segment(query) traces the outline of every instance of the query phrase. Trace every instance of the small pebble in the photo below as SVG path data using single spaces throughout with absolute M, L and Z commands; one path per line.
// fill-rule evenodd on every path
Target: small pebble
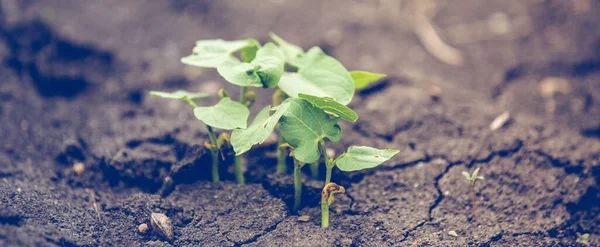
M 85 165 L 83 163 L 79 162 L 73 165 L 73 170 L 77 175 L 81 175 L 84 171 L 85 169 Z
M 297 221 L 304 222 L 308 222 L 310 220 L 310 216 L 304 215 L 300 216 L 297 218 Z
M 442 90 L 441 88 L 436 86 L 433 86 L 429 88 L 429 94 L 432 100 L 436 102 L 440 100 L 442 95 Z
M 456 237 L 458 237 L 458 234 L 454 231 L 450 231 L 449 230 L 448 235 Z
M 139 232 L 143 234 L 147 232 L 149 228 L 147 224 L 143 223 L 145 224 L 140 224 L 138 228 Z
M 494 131 L 500 128 L 506 124 L 510 118 L 510 113 L 507 111 L 506 111 L 494 119 L 490 125 L 490 130 Z
M 2 182 L 7 183 L 8 181 L 6 178 L 2 178 Z

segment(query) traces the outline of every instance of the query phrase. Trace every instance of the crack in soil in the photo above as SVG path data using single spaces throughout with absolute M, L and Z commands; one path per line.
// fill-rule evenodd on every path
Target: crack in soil
M 234 246 L 241 246 L 252 243 L 256 242 L 260 237 L 266 234 L 275 230 L 280 223 L 281 223 L 289 217 L 291 217 L 290 214 L 279 221 L 275 223 L 267 228 L 261 233 L 256 234 L 255 236 L 248 240 L 243 242 L 239 243 L 232 241 L 233 242 L 237 245 Z M 227 239 L 231 241 L 229 238 Z

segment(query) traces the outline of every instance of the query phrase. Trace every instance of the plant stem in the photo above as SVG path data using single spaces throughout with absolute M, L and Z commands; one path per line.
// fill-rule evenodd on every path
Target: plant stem
M 325 185 L 329 184 L 331 181 L 332 167 L 333 169 L 334 163 L 333 165 L 333 160 L 328 156 L 327 151 L 325 144 L 326 143 L 322 140 L 320 140 L 321 152 L 324 158 L 326 167 L 326 176 Z
M 315 162 L 310 164 L 311 175 L 314 179 L 318 179 L 319 177 L 319 166 L 320 162 L 318 161 Z
M 286 163 L 286 155 L 287 157 L 286 151 L 278 148 L 277 151 L 277 162 L 278 160 L 277 167 L 277 173 L 281 174 L 286 173 L 287 168 Z M 285 142 L 285 141 L 281 135 L 280 135 L 278 139 L 278 147 Z
M 295 195 L 294 200 L 293 213 L 297 213 L 300 208 L 301 204 L 302 191 L 301 170 L 301 162 L 296 159 L 294 159 L 294 183 Z
M 326 197 L 322 197 L 321 204 L 321 210 L 322 212 L 321 217 L 322 215 L 321 224 L 322 228 L 327 228 L 329 225 L 329 205 L 328 205 Z
M 236 155 L 234 158 L 235 168 L 235 172 L 236 182 L 241 185 L 245 184 L 245 181 L 243 171 L 243 157 L 240 155 Z M 241 87 L 240 90 L 239 100 L 241 104 L 245 105 L 246 101 L 246 97 L 247 87 Z
M 278 138 L 277 153 L 277 173 L 281 174 L 285 173 L 287 169 L 286 164 L 286 154 L 285 150 L 283 150 L 279 149 L 279 146 L 286 142 L 280 134 Z M 281 89 L 278 89 L 273 93 L 272 98 L 272 102 L 273 106 L 277 106 L 281 104 L 285 95 Z
M 206 125 L 208 131 L 209 137 L 211 144 L 214 148 L 211 150 L 212 166 L 212 178 L 213 182 L 219 182 L 219 161 L 217 141 L 216 137 L 213 130 L 211 126 Z

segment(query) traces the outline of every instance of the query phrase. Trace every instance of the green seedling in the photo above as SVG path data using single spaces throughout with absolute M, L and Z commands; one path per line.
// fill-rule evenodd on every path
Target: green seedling
M 313 47 L 305 51 L 298 46 L 287 42 L 271 32 L 271 37 L 276 44 L 268 43 L 263 46 L 254 39 L 231 41 L 219 40 L 203 40 L 197 42 L 192 54 L 181 59 L 184 64 L 200 67 L 213 68 L 228 82 L 239 87 L 239 101 L 232 100 L 223 88 L 219 92 L 220 102 L 213 106 L 197 106 L 192 99 L 209 96 L 201 93 L 193 94 L 188 92 L 178 91 L 173 93 L 153 92 L 151 95 L 187 101 L 194 109 L 194 116 L 206 124 L 211 142 L 205 145 L 213 151 L 213 180 L 218 182 L 218 154 L 224 144 L 230 143 L 235 153 L 236 179 L 240 185 L 244 183 L 242 168 L 242 155 L 247 152 L 255 145 L 265 142 L 279 125 L 279 145 L 289 145 L 289 148 L 282 148 L 278 150 L 277 172 L 285 172 L 287 149 L 294 160 L 294 174 L 295 194 L 294 213 L 300 208 L 302 187 L 300 170 L 304 164 L 310 164 L 313 177 L 318 177 L 319 163 L 323 159 L 326 169 L 325 186 L 324 191 L 328 191 L 323 206 L 323 227 L 327 227 L 329 222 L 328 209 L 333 200 L 333 195 L 344 191 L 343 187 L 330 183 L 332 170 L 336 166 L 343 171 L 356 171 L 377 166 L 393 157 L 399 151 L 359 146 L 352 146 L 336 158 L 327 156 L 325 140 L 337 142 L 341 139 L 341 128 L 338 124 L 339 119 L 355 123 L 358 119 L 358 115 L 346 105 L 350 103 L 355 92 L 386 76 L 363 71 L 349 71 L 336 59 L 326 54 L 318 47 Z M 248 87 L 261 88 L 278 88 L 272 95 L 272 105 L 264 106 L 256 116 L 248 125 L 249 109 L 255 101 L 256 93 L 248 91 Z M 230 136 L 224 131 L 216 138 L 213 128 L 233 131 Z
M 480 168 L 476 168 L 473 172 L 474 173 L 470 174 L 466 171 L 463 171 L 462 173 L 466 178 L 472 186 L 474 186 L 477 180 L 484 180 L 484 177 L 482 176 L 478 176 L 478 171 L 479 173 Z
M 578 239 L 577 237 L 576 243 L 582 244 L 588 246 L 590 246 L 589 239 L 590 234 L 583 234 L 577 233 Z
M 337 194 L 345 193 L 345 188 L 334 183 L 329 183 L 324 186 L 324 187 L 322 191 L 321 199 L 322 217 L 322 228 L 327 228 L 329 225 L 329 207 L 334 201 L 336 193 Z

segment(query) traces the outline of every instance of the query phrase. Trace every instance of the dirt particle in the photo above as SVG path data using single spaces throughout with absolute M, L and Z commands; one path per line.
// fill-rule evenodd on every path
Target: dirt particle
M 143 223 L 145 224 L 140 224 L 138 228 L 139 232 L 143 234 L 147 232 L 149 228 L 147 224 Z
M 77 175 L 81 175 L 84 171 L 85 169 L 85 165 L 83 163 L 79 162 L 73 165 L 73 170 Z
M 306 215 L 301 215 L 303 216 L 299 216 L 297 219 L 297 221 L 302 222 L 306 222 L 310 221 L 310 216 Z
M 442 94 L 442 90 L 441 88 L 436 86 L 433 86 L 429 88 L 429 92 L 428 92 L 430 97 L 432 101 L 437 102 L 441 99 Z
M 155 232 L 162 237 L 167 239 L 168 240 L 172 240 L 173 238 L 173 234 L 172 223 L 170 219 L 164 214 L 160 213 L 152 213 L 151 216 L 151 225 L 154 232 Z
M 14 152 L 14 146 L 11 144 L 7 144 L 5 145 L 4 146 L 4 152 L 9 154 Z
M 454 231 L 450 231 L 449 230 L 448 235 L 456 237 L 458 237 L 458 234 Z

